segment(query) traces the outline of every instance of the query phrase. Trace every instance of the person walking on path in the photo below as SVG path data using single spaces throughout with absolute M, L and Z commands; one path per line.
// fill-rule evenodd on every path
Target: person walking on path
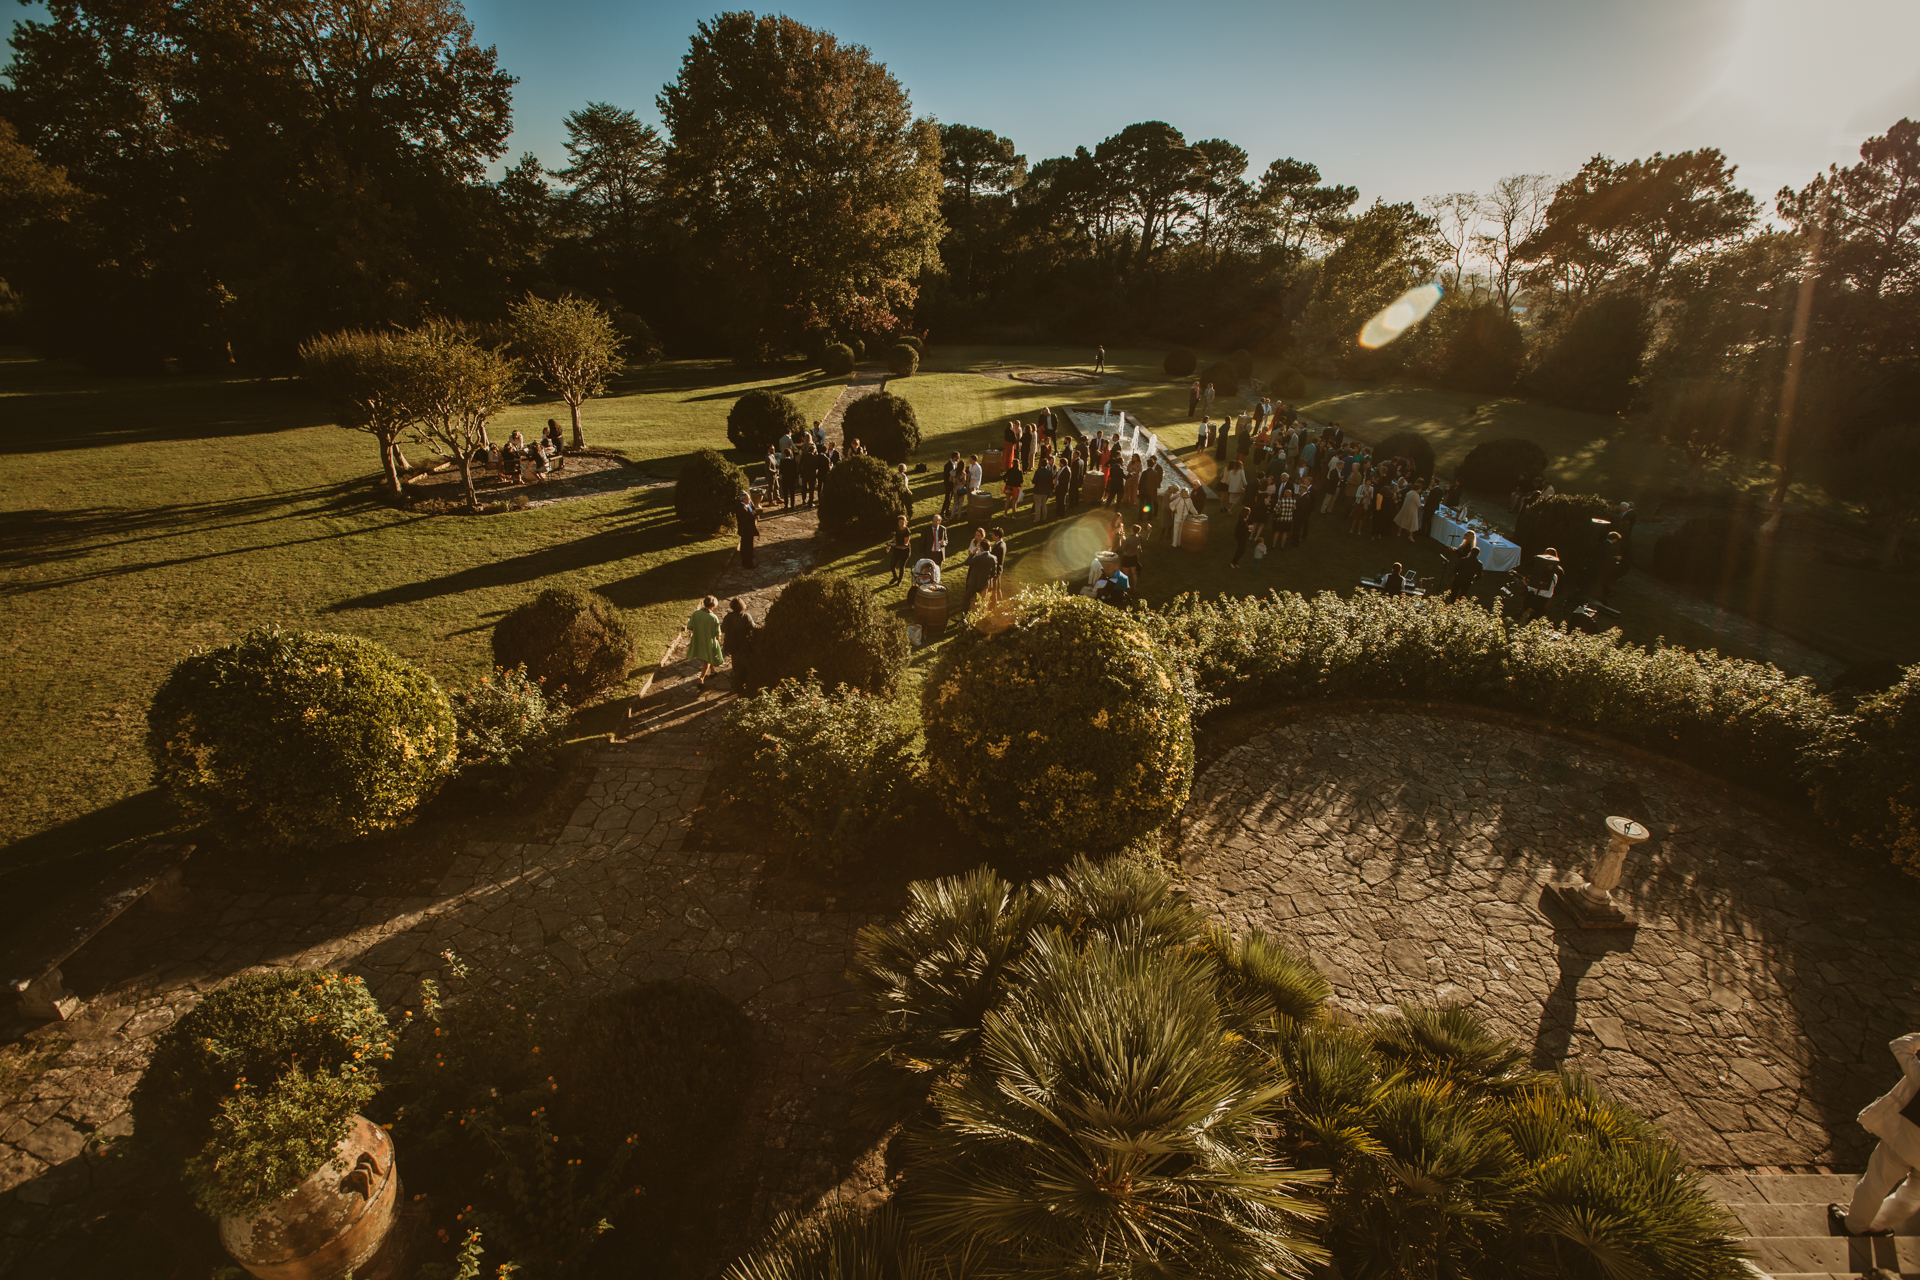
M 1920 1031 L 1892 1040 L 1888 1046 L 1903 1074 L 1889 1091 L 1860 1112 L 1857 1120 L 1878 1140 L 1845 1212 L 1838 1203 L 1828 1205 L 1829 1231 L 1836 1236 L 1889 1235 L 1920 1209 L 1920 1106 Z
M 1253 519 L 1251 509 L 1242 507 L 1239 512 L 1234 531 L 1236 547 L 1228 568 L 1237 570 L 1253 538 Z
M 750 494 L 742 494 L 739 498 L 735 513 L 739 543 L 740 561 L 743 567 L 754 567 L 754 543 L 757 537 L 757 512 Z
M 1105 350 L 1103 344 L 1097 348 L 1095 373 L 1103 373 L 1105 368 Z
M 721 647 L 724 655 L 737 666 L 738 657 L 751 642 L 755 629 L 754 621 L 746 611 L 743 599 L 734 596 L 729 603 L 729 611 L 720 619 Z
M 910 550 L 910 536 L 907 516 L 896 516 L 896 526 L 888 543 L 889 565 L 893 575 L 889 585 L 894 586 L 899 585 L 904 577 Z
M 693 613 L 686 624 L 691 633 L 688 654 L 689 660 L 701 662 L 702 668 L 698 683 L 703 689 L 708 677 L 716 667 L 724 665 L 726 658 L 720 644 L 721 622 L 714 610 L 717 605 L 716 597 L 709 595 L 704 597 L 699 608 Z

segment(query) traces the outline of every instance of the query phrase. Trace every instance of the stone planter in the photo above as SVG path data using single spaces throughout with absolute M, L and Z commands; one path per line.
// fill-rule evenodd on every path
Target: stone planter
M 254 1217 L 220 1219 L 219 1234 L 224 1247 L 249 1273 L 264 1280 L 339 1280 L 351 1273 L 359 1280 L 373 1280 L 382 1273 L 398 1273 L 390 1258 L 375 1259 L 394 1227 L 400 1186 L 393 1144 L 386 1131 L 357 1115 L 331 1161 L 306 1179 L 292 1194 Z

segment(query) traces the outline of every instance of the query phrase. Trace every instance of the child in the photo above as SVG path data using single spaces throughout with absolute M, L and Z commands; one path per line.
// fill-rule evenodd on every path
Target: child
M 1256 542 L 1253 552 L 1255 567 L 1258 568 L 1261 561 L 1265 558 L 1268 549 L 1264 538 Z

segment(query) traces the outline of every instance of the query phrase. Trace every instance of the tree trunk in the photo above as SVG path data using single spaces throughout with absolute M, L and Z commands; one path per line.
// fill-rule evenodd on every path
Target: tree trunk
M 1883 571 L 1889 571 L 1893 569 L 1898 558 L 1902 538 L 1913 516 L 1909 514 L 1894 517 L 1887 538 L 1882 547 L 1878 567 Z
M 393 446 L 393 454 L 399 470 L 403 473 L 413 469 L 397 439 Z
M 581 449 L 585 447 L 585 442 L 582 428 L 580 410 L 580 403 L 578 399 L 569 401 L 572 431 L 572 444 L 574 449 Z
M 469 511 L 476 513 L 480 510 L 471 475 L 471 451 L 463 449 L 458 452 L 456 458 L 460 471 Z
M 401 481 L 396 465 L 395 456 L 398 451 L 398 444 L 389 437 L 379 436 L 383 470 L 387 487 L 396 500 L 402 495 Z

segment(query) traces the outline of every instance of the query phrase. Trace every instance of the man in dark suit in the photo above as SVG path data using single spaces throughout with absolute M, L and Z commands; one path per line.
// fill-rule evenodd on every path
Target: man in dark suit
M 757 514 L 750 494 L 742 494 L 739 499 L 735 514 L 739 540 L 740 561 L 744 567 L 754 567 L 754 543 L 757 536 Z
M 961 613 L 963 619 L 968 614 L 972 602 L 976 595 L 987 590 L 1000 567 L 1000 562 L 988 548 L 989 544 L 983 541 L 975 544 L 976 549 L 967 561 L 965 591 Z

